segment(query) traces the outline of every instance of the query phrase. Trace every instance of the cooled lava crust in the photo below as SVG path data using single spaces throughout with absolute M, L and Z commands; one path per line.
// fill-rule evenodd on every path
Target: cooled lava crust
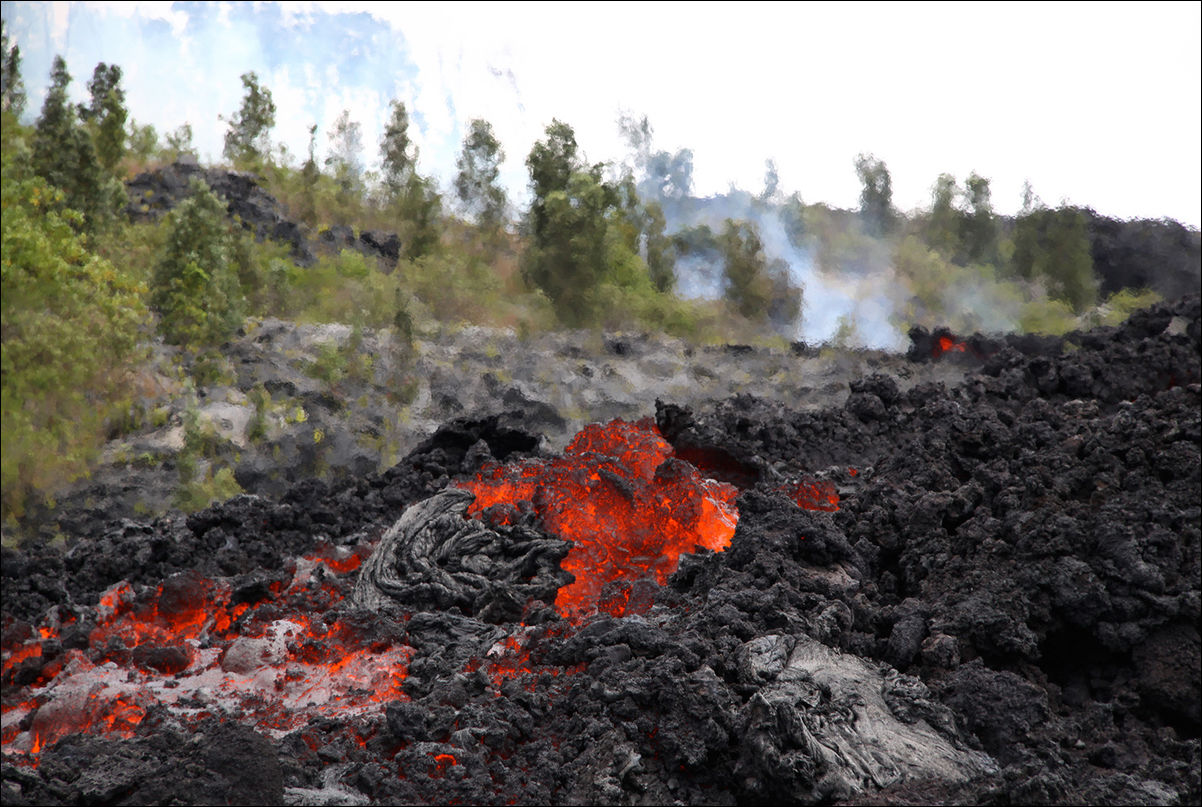
M 303 483 L 278 502 L 243 496 L 189 517 L 100 525 L 62 551 L 44 545 L 3 550 L 3 803 L 10 804 L 292 803 L 590 803 L 645 804 L 914 803 L 1195 804 L 1202 800 L 1199 670 L 1202 409 L 1198 296 L 1139 312 L 1127 322 L 1025 350 L 1020 341 L 995 340 L 963 385 L 900 387 L 887 375 L 857 379 L 842 409 L 799 413 L 785 403 L 738 397 L 702 413 L 659 402 L 644 432 L 668 445 L 643 476 L 668 487 L 693 474 L 713 480 L 706 506 L 737 507 L 734 534 L 645 579 L 611 574 L 590 609 L 556 600 L 570 582 L 568 551 L 544 493 L 472 516 L 463 488 L 476 480 L 557 467 L 512 417 L 455 420 L 388 472 L 338 483 Z M 58 681 L 73 675 L 125 677 L 129 703 L 50 698 Z M 195 670 L 208 657 L 210 678 L 266 675 L 276 694 L 241 690 L 240 699 L 199 685 Z M 616 500 L 643 497 L 615 466 L 600 466 L 595 480 Z M 145 693 L 188 689 L 189 697 L 168 708 Z M 385 545 L 389 563 L 370 560 Z

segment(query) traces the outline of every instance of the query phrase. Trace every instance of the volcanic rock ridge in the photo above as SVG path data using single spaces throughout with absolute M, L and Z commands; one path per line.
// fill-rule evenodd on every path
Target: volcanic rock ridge
M 912 804 L 917 803 L 1190 804 L 1202 801 L 1199 620 L 1202 609 L 1202 304 L 1197 295 L 1135 313 L 1125 324 L 1026 348 L 1014 339 L 981 346 L 963 383 L 903 385 L 881 372 L 854 380 L 843 406 L 806 411 L 746 395 L 701 409 L 659 400 L 643 421 L 586 429 L 559 454 L 548 455 L 519 419 L 495 416 L 454 419 L 390 469 L 333 482 L 303 481 L 277 500 L 245 495 L 187 517 L 121 521 L 62 550 L 36 542 L 3 551 L 3 800 L 5 804 L 288 803 Z M 916 334 L 918 359 L 933 335 Z

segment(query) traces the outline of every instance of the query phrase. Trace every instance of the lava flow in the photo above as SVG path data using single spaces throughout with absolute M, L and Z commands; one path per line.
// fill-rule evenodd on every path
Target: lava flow
M 326 547 L 297 562 L 288 586 L 282 580 L 263 587 L 256 597 L 237 596 L 229 582 L 208 580 L 193 573 L 179 574 L 140 598 L 125 581 L 106 590 L 95 609 L 75 614 L 54 609 L 36 630 L 5 630 L 4 655 L 3 752 L 26 752 L 34 765 L 40 750 L 67 735 L 84 732 L 129 737 L 150 711 L 160 707 L 184 723 L 213 716 L 238 720 L 280 737 L 318 718 L 358 715 L 400 698 L 411 650 L 400 642 L 368 640 L 363 629 L 336 618 L 327 624 L 321 614 L 344 598 L 344 584 L 335 575 L 356 570 L 364 553 Z
M 662 586 L 677 567 L 680 555 L 703 549 L 721 551 L 730 545 L 738 519 L 736 487 L 705 478 L 691 464 L 679 459 L 649 418 L 633 423 L 616 420 L 605 426 L 593 424 L 582 430 L 559 458 L 488 466 L 463 486 L 477 495 L 468 513 L 506 524 L 514 519 L 519 502 L 531 502 L 545 529 L 575 544 L 561 565 L 577 579 L 559 590 L 555 605 L 561 615 L 576 618 L 598 611 L 617 616 L 639 608 L 636 581 L 650 578 Z M 837 511 L 838 495 L 830 482 L 806 478 L 784 489 L 799 506 L 811 510 Z
M 680 554 L 705 549 L 720 551 L 729 546 L 738 518 L 735 487 L 703 478 L 692 465 L 674 458 L 673 448 L 659 433 L 650 418 L 633 423 L 616 420 L 605 426 L 590 424 L 580 432 L 559 458 L 488 466 L 464 486 L 477 496 L 468 513 L 507 522 L 519 502 L 532 502 L 545 530 L 575 543 L 561 565 L 575 576 L 575 582 L 560 589 L 555 604 L 561 615 L 578 618 L 601 609 L 616 616 L 627 612 L 634 581 L 650 577 L 662 586 L 677 567 Z
M 931 355 L 933 359 L 937 359 L 948 353 L 953 352 L 964 353 L 968 351 L 968 345 L 962 341 L 958 341 L 950 336 L 944 335 L 938 337 L 932 346 Z

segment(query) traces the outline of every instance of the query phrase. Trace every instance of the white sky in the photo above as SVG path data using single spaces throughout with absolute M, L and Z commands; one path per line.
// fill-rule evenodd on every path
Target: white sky
M 766 158 L 776 160 L 783 190 L 842 207 L 856 206 L 859 188 L 852 163 L 859 152 L 875 153 L 892 171 L 895 204 L 906 210 L 928 205 L 932 182 L 943 171 L 962 179 L 972 170 L 991 179 L 996 209 L 1013 214 L 1026 179 L 1049 205 L 1068 200 L 1116 217 L 1170 217 L 1197 228 L 1202 219 L 1202 3 L 1071 4 L 847 4 L 307 3 L 181 6 L 159 3 L 3 3 L 6 30 L 22 47 L 30 116 L 37 116 L 53 53 L 64 54 L 81 99 L 96 61 L 122 65 L 132 116 L 165 132 L 189 120 L 203 156 L 218 160 L 225 126 L 216 117 L 236 112 L 242 92 L 238 74 L 255 69 L 279 106 L 275 137 L 303 156 L 312 122 L 324 133 L 344 106 L 362 123 L 370 163 L 393 97 L 407 102 L 425 170 L 448 188 L 466 122 L 476 116 L 491 121 L 508 156 L 503 173 L 512 198 L 525 201 L 525 155 L 554 116 L 572 125 L 585 155 L 592 161 L 620 161 L 627 156 L 615 122 L 623 110 L 650 117 L 658 150 L 693 149 L 695 193 L 708 196 L 734 185 L 759 192 Z

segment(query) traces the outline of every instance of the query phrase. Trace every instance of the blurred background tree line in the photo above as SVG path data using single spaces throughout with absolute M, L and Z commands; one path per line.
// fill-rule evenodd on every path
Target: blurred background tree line
M 270 91 L 253 72 L 242 75 L 242 105 L 227 118 L 223 154 L 229 168 L 250 172 L 311 235 L 332 227 L 396 232 L 402 251 L 394 268 L 349 251 L 320 255 L 313 266 L 297 266 L 286 246 L 252 238 L 211 190 L 198 181 L 187 200 L 158 222 L 131 222 L 124 180 L 195 152 L 191 122 L 163 135 L 129 115 L 119 65 L 96 65 L 84 104 L 69 103 L 70 76 L 63 58 L 55 58 L 46 97 L 32 126 L 20 123 L 27 102 L 18 49 L 4 33 L 1 71 L 3 111 L 3 516 L 19 514 L 28 495 L 84 473 L 118 414 L 128 408 L 149 343 L 156 335 L 196 357 L 197 383 L 249 315 L 390 329 L 407 350 L 417 330 L 471 322 L 530 331 L 563 327 L 655 330 L 696 340 L 777 343 L 794 337 L 806 296 L 791 257 L 802 257 L 831 275 L 883 272 L 891 278 L 898 328 L 917 323 L 967 328 L 987 326 L 964 301 L 977 293 L 982 307 L 1009 307 L 1021 328 L 1058 332 L 1119 316 L 1155 296 L 1126 290 L 1098 305 L 1101 285 L 1091 257 L 1087 210 L 1046 207 L 1028 188 L 1018 217 L 996 215 L 987 177 L 940 175 L 933 184 L 930 208 L 905 215 L 894 208 L 889 168 L 872 155 L 861 155 L 853 165 L 862 185 L 859 210 L 843 211 L 781 195 L 775 165 L 768 161 L 763 192 L 703 201 L 691 195 L 692 152 L 654 150 L 649 120 L 625 117 L 618 123 L 633 156 L 625 166 L 588 162 L 570 125 L 555 119 L 525 157 L 531 198 L 525 211 L 515 211 L 498 179 L 504 151 L 487 120 L 470 120 L 449 190 L 422 173 L 405 103 L 394 99 L 378 149 L 379 171 L 367 171 L 361 127 L 345 109 L 329 127 L 324 158 L 316 153 L 318 124 L 312 125 L 307 153 L 300 163 L 271 137 L 277 111 Z M 686 299 L 680 292 L 683 268 L 701 263 L 714 276 L 715 299 Z M 790 256 L 765 246 L 765 224 L 785 232 Z

